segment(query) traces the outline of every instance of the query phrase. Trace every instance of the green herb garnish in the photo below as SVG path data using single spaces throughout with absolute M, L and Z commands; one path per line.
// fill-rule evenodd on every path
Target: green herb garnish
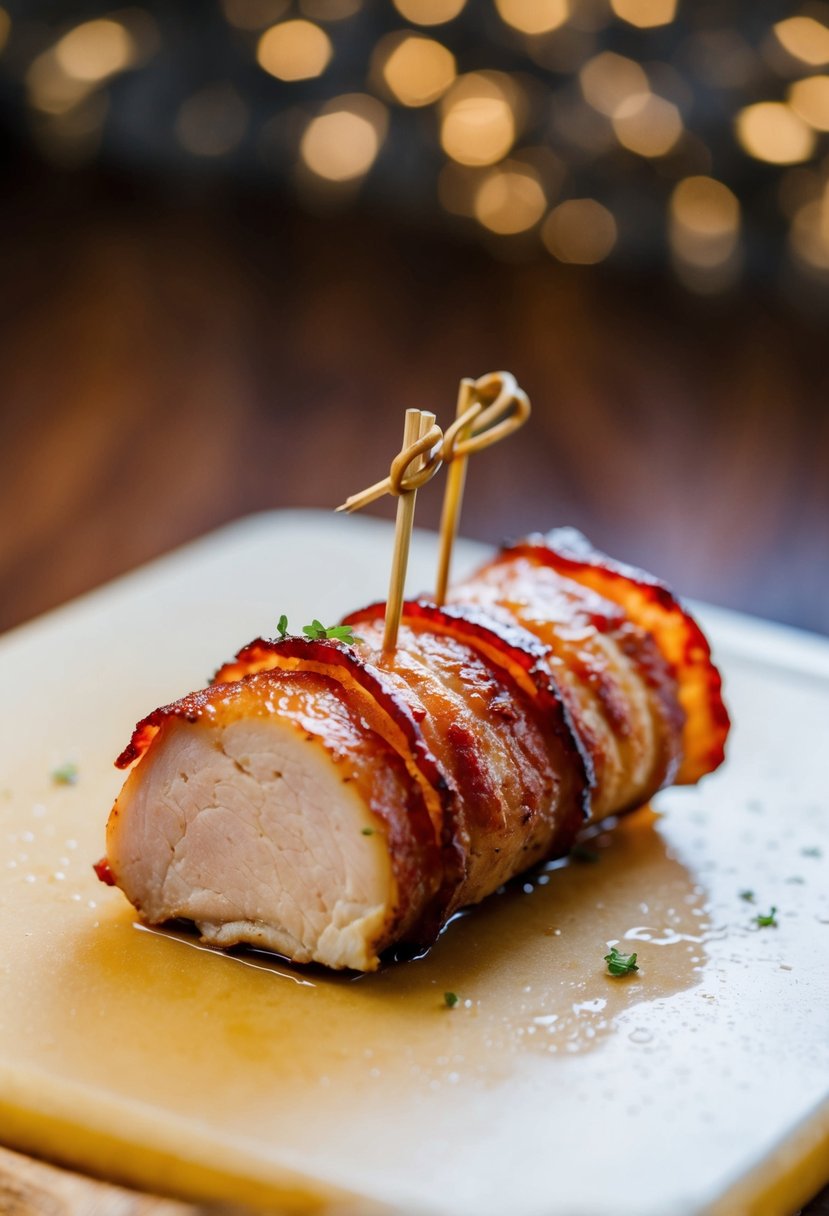
M 772 906 L 768 914 L 758 914 L 755 919 L 756 923 L 759 928 L 770 927 L 778 927 L 778 923 L 776 919 L 777 908 Z
M 739 892 L 739 898 L 748 903 L 753 903 L 755 899 L 755 892 L 750 889 L 744 889 Z
M 362 640 L 358 636 L 354 635 L 351 626 L 337 625 L 330 627 L 323 626 L 319 620 L 315 619 L 310 624 L 303 627 L 302 632 L 310 639 L 315 640 L 334 639 L 350 645 Z
M 67 762 L 51 771 L 51 779 L 54 784 L 61 785 L 72 785 L 76 784 L 79 774 L 77 766 L 72 762 Z
M 375 830 L 372 826 L 367 826 L 361 829 L 361 833 L 365 836 L 371 836 L 375 834 Z
M 459 1002 L 459 998 L 457 994 L 453 992 L 444 992 L 444 998 L 445 1006 L 451 1009 L 457 1006 Z
M 282 613 L 277 624 L 277 632 L 281 640 L 288 636 L 288 619 L 286 615 Z
M 637 958 L 636 952 L 629 955 L 622 954 L 616 947 L 611 947 L 610 953 L 604 956 L 604 960 L 607 964 L 607 969 L 609 974 L 616 977 L 625 976 L 634 972 L 638 971 Z

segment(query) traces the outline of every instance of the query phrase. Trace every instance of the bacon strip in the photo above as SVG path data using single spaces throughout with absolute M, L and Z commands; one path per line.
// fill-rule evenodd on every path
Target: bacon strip
M 457 909 L 480 900 L 523 869 L 568 850 L 583 823 L 639 805 L 671 780 L 694 781 L 721 763 L 728 722 L 707 644 L 695 623 L 660 582 L 599 555 L 569 529 L 510 546 L 454 591 L 444 608 L 419 599 L 404 604 L 397 650 L 383 654 L 383 604 L 374 604 L 345 618 L 362 639 L 356 646 L 294 637 L 253 641 L 219 669 L 210 687 L 155 711 L 138 724 L 117 765 L 133 768 L 108 824 L 108 857 L 97 869 L 102 880 L 118 884 L 151 922 L 180 915 L 195 920 L 208 942 L 258 942 L 298 960 L 371 970 L 392 944 L 429 945 Z M 251 874 L 251 885 L 235 882 L 234 865 Z M 315 856 L 318 851 L 331 857 L 330 874 Z
M 678 698 L 685 715 L 681 747 L 683 760 L 673 779 L 676 784 L 694 784 L 723 763 L 730 720 L 723 701 L 721 676 L 711 659 L 710 647 L 698 624 L 666 585 L 648 573 L 610 558 L 594 548 L 582 534 L 571 528 L 558 528 L 544 535 L 533 535 L 506 550 L 496 562 L 523 554 L 558 571 L 562 576 L 593 590 L 605 599 L 621 607 L 631 622 L 652 635 L 661 654 L 670 666 L 678 686 Z

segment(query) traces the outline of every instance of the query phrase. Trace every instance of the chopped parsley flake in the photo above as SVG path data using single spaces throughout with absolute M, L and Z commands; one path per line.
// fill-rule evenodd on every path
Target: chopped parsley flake
M 375 834 L 375 829 L 370 826 L 366 826 L 361 829 L 361 833 L 365 836 L 371 836 Z
M 343 625 L 328 627 L 323 626 L 319 620 L 315 619 L 310 624 L 303 627 L 302 631 L 309 639 L 318 640 L 332 639 L 351 645 L 362 640 L 358 636 L 354 635 L 351 627 Z
M 302 627 L 302 633 L 311 640 L 321 640 L 332 639 L 351 645 L 363 640 L 354 634 L 350 626 L 338 625 L 326 627 L 318 620 L 314 619 L 310 624 Z M 279 639 L 283 640 L 290 636 L 287 616 L 282 614 L 277 623 L 277 632 Z
M 459 998 L 457 994 L 453 992 L 444 992 L 444 1001 L 447 1008 L 451 1009 L 457 1006 L 459 1002 Z
M 67 762 L 51 771 L 51 779 L 54 784 L 61 785 L 72 785 L 76 784 L 79 774 L 77 766 L 72 762 Z
M 755 892 L 750 889 L 744 889 L 739 892 L 739 898 L 748 903 L 753 903 L 755 899 Z
M 609 974 L 616 977 L 625 976 L 634 972 L 638 971 L 637 954 L 624 955 L 615 947 L 611 947 L 610 952 L 603 957 Z
M 778 927 L 778 923 L 776 919 L 777 908 L 772 906 L 768 914 L 758 914 L 755 919 L 756 923 L 759 928 L 772 927 Z

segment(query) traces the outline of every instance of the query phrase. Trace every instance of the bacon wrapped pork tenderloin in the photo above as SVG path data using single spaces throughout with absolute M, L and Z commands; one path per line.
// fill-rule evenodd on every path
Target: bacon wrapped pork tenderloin
M 562 530 L 509 547 L 454 592 L 442 609 L 422 599 L 405 603 L 396 651 L 382 653 L 384 605 L 374 605 L 345 619 L 361 639 L 354 646 L 331 640 L 256 640 L 220 669 L 211 685 L 144 718 L 116 764 L 133 767 L 107 822 L 107 858 L 96 867 L 104 880 L 118 885 L 149 923 L 185 918 L 213 945 L 254 944 L 303 963 L 373 971 L 390 946 L 430 944 L 456 910 L 482 900 L 507 880 L 545 859 L 567 853 L 583 824 L 640 805 L 667 783 L 696 781 L 721 763 L 728 726 L 718 676 L 700 629 L 661 583 L 595 553 L 578 533 Z

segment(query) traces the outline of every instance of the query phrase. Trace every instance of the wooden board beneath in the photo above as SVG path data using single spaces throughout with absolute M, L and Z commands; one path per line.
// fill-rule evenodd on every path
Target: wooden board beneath
M 824 769 L 829 703 L 829 644 L 714 610 L 706 613 L 736 724 L 728 766 L 697 789 L 669 791 L 597 839 L 598 862 L 551 867 L 454 923 L 428 958 L 356 980 L 293 970 L 261 955 L 224 956 L 183 938 L 141 930 L 119 892 L 98 885 L 89 866 L 102 852 L 105 815 L 121 779 L 110 765 L 137 718 L 156 705 L 198 685 L 247 638 L 272 631 L 281 611 L 293 622 L 331 618 L 383 592 L 392 537 L 386 524 L 313 513 L 280 513 L 244 521 L 8 636 L 0 645 L 2 767 L 0 780 L 0 1138 L 8 1145 L 162 1193 L 308 1211 L 665 1216 L 736 1210 L 784 1214 L 829 1180 L 829 826 Z M 602 954 L 617 940 L 639 952 L 639 975 L 618 982 L 605 975 Z M 411 588 L 430 585 L 434 539 L 422 534 L 413 548 Z M 55 785 L 49 774 L 68 759 L 79 766 L 76 785 Z M 753 917 L 775 905 L 779 926 L 760 930 Z M 464 545 L 458 559 L 467 566 L 482 554 L 480 546 Z M 446 1009 L 445 990 L 458 992 L 460 1005 Z

